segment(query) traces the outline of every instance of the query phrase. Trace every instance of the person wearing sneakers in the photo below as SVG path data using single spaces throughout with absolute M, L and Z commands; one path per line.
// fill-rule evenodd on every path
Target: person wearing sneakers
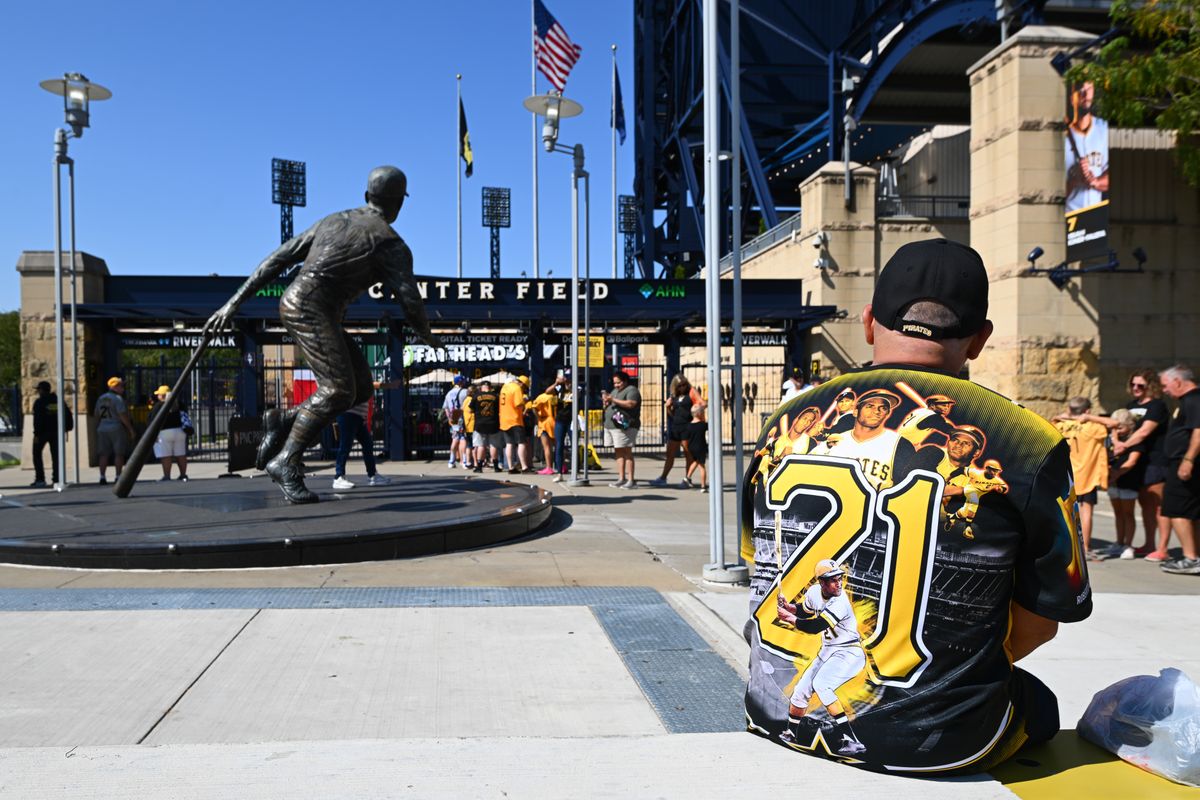
M 555 422 L 558 403 L 558 391 L 559 381 L 557 380 L 531 402 L 531 407 L 536 417 L 536 424 L 535 431 L 543 450 L 544 467 L 536 474 L 545 475 L 553 475 L 556 471 L 553 466 L 554 434 Z
M 1140 443 L 1123 449 L 1121 455 L 1115 455 L 1115 444 L 1128 442 L 1137 427 L 1137 420 L 1128 409 L 1118 409 L 1112 413 L 1112 419 L 1115 424 L 1111 437 L 1114 447 L 1109 462 L 1109 481 L 1108 492 L 1113 508 L 1117 540 L 1109 555 L 1127 560 L 1135 558 L 1137 553 L 1133 545 L 1136 530 L 1135 509 L 1139 489 L 1143 486 L 1146 466 L 1145 443 Z
M 169 385 L 161 385 L 156 389 L 150 411 L 150 419 L 154 419 L 158 414 L 166 414 L 165 420 L 153 447 L 155 457 L 159 459 L 162 467 L 163 476 L 159 481 L 170 481 L 172 461 L 178 464 L 180 481 L 187 482 L 187 441 L 191 427 L 191 423 L 180 401 L 176 400 L 168 410 L 163 404 L 171 389 Z
M 613 447 L 617 465 L 618 480 L 609 485 L 614 488 L 632 489 L 635 485 L 635 467 L 633 449 L 640 427 L 640 416 L 641 396 L 639 390 L 631 384 L 629 374 L 622 370 L 613 372 L 613 392 L 602 391 L 603 413 L 603 426 L 605 442 Z
M 692 488 L 690 477 L 694 455 L 690 452 L 688 442 L 688 429 L 693 417 L 692 410 L 702 404 L 702 399 L 699 393 L 690 383 L 684 374 L 679 373 L 672 378 L 669 390 L 669 396 L 663 405 L 668 422 L 668 438 L 664 466 L 661 476 L 650 481 L 649 486 L 663 487 L 669 483 L 667 478 L 673 466 L 677 454 L 681 448 L 685 458 L 685 477 L 682 482 L 683 488 Z
M 498 394 L 489 380 L 485 379 L 479 383 L 476 393 L 470 399 L 471 410 L 474 421 L 473 443 L 475 451 L 474 455 L 475 461 L 474 472 L 481 473 L 485 464 L 490 460 L 495 472 L 501 472 L 499 457 L 504 447 L 504 439 L 500 431 L 500 403 Z
M 570 453 L 568 449 L 573 441 L 572 432 L 576 424 L 573 408 L 573 397 L 569 371 L 565 371 L 556 380 L 556 391 L 558 398 L 554 427 L 554 466 L 557 471 L 554 481 L 559 483 L 569 470 Z
M 705 406 L 701 403 L 691 406 L 691 414 L 692 418 L 687 427 L 685 442 L 690 459 L 685 477 L 685 484 L 689 486 L 696 485 L 691 479 L 694 472 L 699 471 L 699 481 L 702 494 L 708 492 L 707 464 L 708 450 L 707 434 L 708 430 L 708 424 L 705 418 Z
M 500 429 L 504 436 L 506 457 L 510 473 L 531 472 L 528 438 L 524 425 L 524 417 L 530 380 L 527 376 L 521 375 L 501 387 L 499 398 L 499 415 Z
M 97 419 L 96 430 L 96 443 L 100 475 L 99 484 L 107 484 L 106 472 L 110 460 L 114 462 L 117 480 L 119 479 L 125 462 L 125 456 L 129 446 L 135 435 L 124 398 L 124 384 L 122 378 L 114 376 L 107 380 L 108 391 L 98 399 L 94 409 L 94 415 Z
M 371 430 L 372 413 L 374 401 L 373 396 L 367 400 L 338 415 L 336 422 L 338 430 L 338 449 L 335 462 L 335 475 L 332 485 L 333 490 L 346 491 L 355 488 L 355 484 L 346 478 L 346 467 L 349 456 L 355 442 L 360 444 L 370 486 L 390 485 L 392 481 L 389 477 L 377 473 L 374 452 L 374 442 Z
M 1180 541 L 1183 553 L 1181 558 L 1163 562 L 1160 569 L 1171 574 L 1200 574 L 1200 555 L 1197 551 L 1195 533 L 1196 520 L 1200 519 L 1200 475 L 1195 470 L 1195 461 L 1200 455 L 1200 389 L 1190 368 L 1178 364 L 1162 372 L 1160 378 L 1164 392 L 1179 402 L 1166 437 L 1166 452 L 1168 463 L 1162 510 L 1171 522 L 1172 529 Z
M 460 462 L 466 469 L 469 460 L 467 456 L 468 443 L 465 436 L 462 412 L 463 403 L 468 396 L 466 387 L 469 382 L 465 375 L 459 374 L 454 377 L 453 384 L 444 397 L 442 409 L 445 415 L 450 434 L 450 454 L 447 467 L 454 468 Z

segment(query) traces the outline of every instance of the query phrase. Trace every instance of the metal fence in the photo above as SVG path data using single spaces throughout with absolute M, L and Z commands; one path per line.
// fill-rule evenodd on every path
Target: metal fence
M 213 359 L 207 364 L 199 365 L 185 383 L 180 396 L 181 404 L 192 420 L 195 433 L 188 441 L 188 456 L 191 460 L 205 462 L 219 462 L 225 460 L 227 454 L 229 418 L 236 416 L 241 377 L 240 368 L 218 365 Z M 149 400 L 160 385 L 173 386 L 182 370 L 179 366 L 133 366 L 125 369 L 126 397 L 135 431 L 140 436 L 148 421 L 150 409 Z
M 263 366 L 259 374 L 259 397 L 263 408 L 285 410 L 293 408 L 303 402 L 317 388 L 310 371 L 301 365 L 289 363 L 269 362 Z M 368 417 L 374 444 L 374 454 L 377 459 L 382 459 L 388 451 L 388 433 L 385 421 L 386 391 L 376 389 Z M 340 430 L 337 425 L 331 425 L 323 431 L 321 437 L 306 453 L 306 457 L 327 460 L 335 457 L 339 444 Z M 386 380 L 387 367 L 372 367 L 373 381 L 380 382 Z M 352 447 L 350 455 L 351 461 L 361 457 L 363 448 L 356 442 Z
M 944 219 L 965 219 L 969 218 L 970 197 L 960 196 L 880 195 L 877 198 L 876 210 L 878 218 L 921 218 Z

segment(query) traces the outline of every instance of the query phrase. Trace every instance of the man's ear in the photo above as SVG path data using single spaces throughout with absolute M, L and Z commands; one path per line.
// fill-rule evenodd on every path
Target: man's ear
M 969 360 L 974 360 L 979 356 L 986 343 L 994 331 L 994 325 L 990 320 L 986 320 L 983 326 L 979 332 L 973 336 L 967 350 L 966 357 Z
M 873 327 L 875 320 L 873 313 L 873 306 L 869 302 L 864 308 L 862 314 L 862 321 L 864 328 L 865 339 L 867 344 L 873 346 L 875 337 Z

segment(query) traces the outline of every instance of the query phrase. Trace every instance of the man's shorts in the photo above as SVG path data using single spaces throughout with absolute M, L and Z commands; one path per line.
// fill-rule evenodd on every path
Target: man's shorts
M 1082 494 L 1077 495 L 1078 502 L 1088 504 L 1095 505 L 1098 500 L 1098 492 L 1095 488 L 1090 491 Z
M 1165 482 L 1161 512 L 1165 517 L 1200 520 L 1200 476 L 1194 471 L 1191 479 L 1185 482 L 1179 479 L 1177 470 L 1181 462 L 1175 460 L 1168 468 Z
M 528 443 L 528 435 L 523 425 L 518 425 L 502 431 L 504 439 L 506 444 L 520 445 Z
M 187 455 L 187 436 L 182 428 L 171 428 L 161 430 L 154 446 L 154 452 L 155 458 L 160 459 L 167 457 L 181 457 Z
M 97 455 L 103 457 L 124 457 L 128 449 L 128 436 L 124 427 L 118 427 L 114 429 L 96 429 L 96 441 Z
M 452 443 L 466 438 L 464 423 L 450 424 L 449 427 Z
M 626 429 L 604 428 L 604 440 L 605 444 L 616 449 L 627 449 L 635 446 L 639 428 L 631 428 Z
M 504 436 L 500 432 L 492 433 L 482 433 L 477 431 L 472 434 L 472 446 L 478 448 L 490 447 L 503 448 L 505 444 Z
M 1133 500 L 1137 498 L 1138 494 L 1137 490 L 1133 489 L 1128 489 L 1120 487 L 1114 485 L 1108 488 L 1107 492 L 1110 498 L 1114 500 Z
M 1156 464 L 1151 464 L 1147 466 L 1143 483 L 1144 486 L 1151 486 L 1165 482 L 1167 474 L 1167 468 Z

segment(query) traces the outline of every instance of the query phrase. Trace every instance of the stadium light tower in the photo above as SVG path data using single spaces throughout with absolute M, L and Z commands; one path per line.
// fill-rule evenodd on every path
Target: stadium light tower
M 620 195 L 619 200 L 619 230 L 624 236 L 624 278 L 631 279 L 635 277 L 635 263 L 634 254 L 638 215 L 638 209 L 636 197 L 631 195 Z
M 55 247 L 54 284 L 56 339 L 56 391 L 60 399 L 57 405 L 57 437 L 56 442 L 59 477 L 54 489 L 61 492 L 66 485 L 65 421 L 64 346 L 62 282 L 61 167 L 65 164 L 68 168 L 69 179 L 70 273 L 70 295 L 73 354 L 72 379 L 72 402 L 74 417 L 78 419 L 78 340 L 76 320 L 76 276 L 74 161 L 68 155 L 67 138 L 82 138 L 84 128 L 90 127 L 90 102 L 111 99 L 112 93 L 106 88 L 90 82 L 82 73 L 66 73 L 63 77 L 41 81 L 38 86 L 49 92 L 63 97 L 65 122 L 71 129 L 71 133 L 57 127 L 54 136 L 53 184 Z M 80 482 L 79 435 L 75 437 L 74 461 L 75 481 Z
M 482 223 L 484 227 L 490 228 L 490 278 L 495 279 L 500 278 L 500 244 L 499 229 L 511 227 L 511 192 L 510 188 L 494 187 L 482 187 Z
M 273 203 L 281 206 L 281 244 L 293 238 L 293 206 L 306 207 L 306 162 L 272 158 L 272 189 Z

